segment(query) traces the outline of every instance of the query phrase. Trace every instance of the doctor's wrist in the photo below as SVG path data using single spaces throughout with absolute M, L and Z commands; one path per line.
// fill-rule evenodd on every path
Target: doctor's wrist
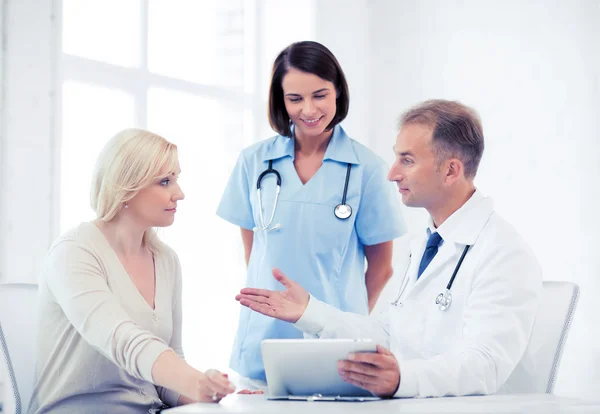
M 327 314 L 327 305 L 310 295 L 309 294 L 309 299 L 303 312 L 299 319 L 294 324 L 295 327 L 300 330 L 309 335 L 318 335 L 323 330 L 324 326 L 323 316 Z
M 308 293 L 307 296 L 306 300 L 298 304 L 296 312 L 294 324 L 301 320 L 305 314 L 309 304 L 312 296 Z
M 305 314 L 312 297 L 307 291 L 305 301 L 302 301 L 304 302 L 300 304 L 298 311 L 299 316 L 298 317 L 296 321 L 302 318 L 304 314 Z

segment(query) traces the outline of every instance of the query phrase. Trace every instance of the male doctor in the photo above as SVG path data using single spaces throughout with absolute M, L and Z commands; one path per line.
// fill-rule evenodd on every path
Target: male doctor
M 356 353 L 338 364 L 339 373 L 345 381 L 368 390 L 380 397 L 425 397 L 495 393 L 501 389 L 519 362 L 528 357 L 525 352 L 531 333 L 542 288 L 541 269 L 534 255 L 513 227 L 494 212 L 492 200 L 481 193 L 473 183 L 484 148 L 482 126 L 475 111 L 457 102 L 432 99 L 412 108 L 402 116 L 395 146 L 396 160 L 389 173 L 389 179 L 396 183 L 405 206 L 425 208 L 430 215 L 429 226 L 410 242 L 411 258 L 399 295 L 387 311 L 375 317 L 342 312 L 310 295 L 299 285 L 275 269 L 273 275 L 286 288 L 281 291 L 245 288 L 235 297 L 242 304 L 259 313 L 293 323 L 309 337 L 328 338 L 371 338 L 379 344 L 377 353 Z M 450 288 L 445 290 L 456 272 Z

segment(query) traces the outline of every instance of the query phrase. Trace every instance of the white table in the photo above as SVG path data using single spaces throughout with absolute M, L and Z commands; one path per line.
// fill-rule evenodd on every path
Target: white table
M 199 414 L 226 413 L 249 414 L 349 414 L 356 413 L 381 414 L 404 413 L 511 413 L 600 413 L 600 401 L 589 401 L 578 399 L 560 397 L 549 394 L 516 394 L 508 395 L 416 399 L 399 399 L 362 402 L 317 402 L 295 401 L 267 401 L 264 395 L 231 395 L 222 400 L 219 404 L 193 404 L 162 411 L 166 414 L 195 413 Z

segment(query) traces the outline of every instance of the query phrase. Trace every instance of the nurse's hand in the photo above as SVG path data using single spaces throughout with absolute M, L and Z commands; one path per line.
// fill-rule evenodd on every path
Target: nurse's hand
M 248 288 L 242 289 L 236 297 L 240 304 L 264 315 L 288 322 L 295 323 L 303 314 L 309 302 L 310 296 L 299 284 L 286 277 L 282 272 L 277 269 L 273 269 L 273 277 L 286 288 L 284 291 L 272 291 L 264 289 Z
M 380 397 L 392 397 L 398 389 L 400 381 L 400 372 L 397 360 L 393 354 L 387 349 L 378 344 L 376 353 L 357 352 L 349 355 L 349 360 L 338 361 L 338 372 L 344 381 L 369 391 L 374 395 Z

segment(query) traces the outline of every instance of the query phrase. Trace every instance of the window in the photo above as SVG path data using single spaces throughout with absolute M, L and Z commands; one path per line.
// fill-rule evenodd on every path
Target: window
M 117 132 L 128 127 L 141 127 L 160 134 L 178 145 L 182 170 L 180 182 L 187 198 L 179 205 L 175 225 L 159 231 L 161 238 L 177 251 L 182 265 L 184 290 L 183 295 L 184 318 L 183 336 L 186 359 L 198 369 L 227 369 L 239 311 L 234 296 L 245 281 L 245 266 L 239 229 L 218 218 L 215 212 L 231 170 L 242 148 L 255 141 L 273 135 L 266 120 L 266 96 L 270 67 L 277 52 L 292 41 L 312 38 L 312 4 L 275 0 L 105 0 L 101 2 L 82 2 L 78 0 L 63 0 L 61 5 L 62 29 L 61 71 L 62 75 L 60 177 L 61 232 L 95 216 L 88 203 L 93 166 L 101 148 Z M 288 24 L 290 15 L 295 15 L 295 25 Z
M 253 135 L 253 100 L 245 84 L 246 72 L 254 64 L 243 51 L 253 37 L 253 11 L 247 12 L 248 0 L 183 0 L 171 1 L 109 0 L 89 3 L 76 0 L 63 0 L 62 5 L 63 32 L 62 52 L 61 211 L 61 232 L 95 216 L 89 205 L 89 193 L 93 166 L 100 150 L 111 136 L 124 128 L 141 127 L 159 133 L 179 146 L 182 170 L 181 183 L 187 199 L 180 205 L 175 225 L 160 231 L 162 238 L 178 252 L 184 273 L 184 347 L 188 361 L 200 369 L 226 368 L 237 321 L 238 308 L 233 298 L 246 276 L 239 231 L 216 217 L 215 212 L 231 167 L 240 150 L 251 141 L 243 137 Z

